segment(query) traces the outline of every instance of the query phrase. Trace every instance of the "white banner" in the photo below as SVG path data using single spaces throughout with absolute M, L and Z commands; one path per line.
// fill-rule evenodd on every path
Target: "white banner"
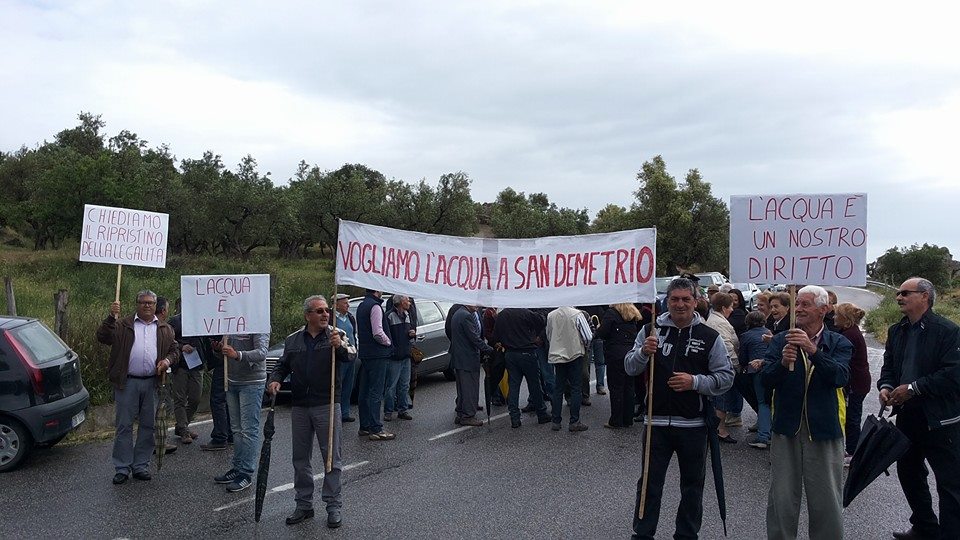
M 866 281 L 867 195 L 863 193 L 846 194 L 733 196 L 730 205 L 730 281 L 737 282 L 864 286 Z
M 542 307 L 596 305 L 624 302 L 653 302 L 655 298 L 655 263 L 656 229 L 644 229 L 589 235 L 524 239 L 498 239 L 448 236 L 404 231 L 346 221 L 340 221 L 336 262 L 336 279 L 338 284 L 347 284 L 420 298 L 494 307 Z
M 84 214 L 79 261 L 162 268 L 166 267 L 167 239 L 169 216 L 163 213 L 100 206 L 87 204 L 84 208 Z
M 270 333 L 270 274 L 255 274 L 253 275 L 207 275 L 181 276 L 182 332 L 183 336 L 228 335 L 262 333 Z

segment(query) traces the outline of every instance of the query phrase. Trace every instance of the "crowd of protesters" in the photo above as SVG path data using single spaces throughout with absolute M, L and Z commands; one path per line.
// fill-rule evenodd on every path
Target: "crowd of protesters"
M 596 395 L 609 395 L 609 416 L 603 427 L 616 430 L 642 423 L 650 426 L 649 468 L 638 483 L 634 538 L 655 537 L 666 471 L 674 453 L 678 458 L 681 499 L 676 518 L 676 537 L 696 537 L 700 528 L 707 439 L 737 445 L 729 428 L 741 425 L 744 400 L 757 412 L 750 447 L 770 451 L 774 466 L 767 510 L 768 538 L 796 538 L 802 489 L 817 491 L 808 501 L 810 538 L 841 538 L 840 489 L 842 467 L 849 464 L 858 442 L 864 401 L 872 383 L 861 324 L 865 311 L 818 286 L 802 286 L 794 302 L 787 293 L 761 292 L 750 311 L 740 290 L 728 284 L 701 289 L 694 276 L 686 274 L 672 281 L 658 311 L 652 303 L 529 309 L 454 305 L 446 316 L 450 355 L 457 382 L 454 424 L 479 426 L 481 378 L 493 394 L 492 405 L 508 407 L 512 429 L 522 427 L 523 413 L 535 413 L 538 423 L 562 429 L 564 399 L 568 405 L 567 428 L 573 433 L 587 430 L 579 408 L 591 405 L 591 369 L 594 365 Z M 177 439 L 190 445 L 199 435 L 188 429 L 199 401 L 199 371 L 205 366 L 216 374 L 210 402 L 214 425 L 205 451 L 234 447 L 231 469 L 213 479 L 234 493 L 251 486 L 259 440 L 260 410 L 263 391 L 274 394 L 289 375 L 293 394 L 296 509 L 286 520 L 290 526 L 313 516 L 312 440 L 315 436 L 325 457 L 333 451 L 333 469 L 325 476 L 322 494 L 330 527 L 340 527 L 340 435 L 344 423 L 353 422 L 349 398 L 355 384 L 359 394 L 359 434 L 375 442 L 395 439 L 382 422 L 410 420 L 416 379 L 417 310 L 413 298 L 394 293 L 385 304 L 379 291 L 368 290 L 353 316 L 346 295 L 335 295 L 333 310 L 322 295 L 304 300 L 304 328 L 287 338 L 283 355 L 269 379 L 265 369 L 267 335 L 182 337 L 179 316 L 166 325 L 166 301 L 150 291 L 138 292 L 136 313 L 121 320 L 119 301 L 113 304 L 96 337 L 112 347 L 109 370 L 116 389 L 117 429 L 113 452 L 114 484 L 150 479 L 148 461 L 153 449 L 153 389 L 169 368 L 173 372 Z M 949 326 L 917 305 L 904 326 L 902 345 L 884 358 L 904 365 L 882 385 L 881 404 L 903 407 L 912 398 L 945 429 L 953 429 L 952 405 L 926 407 L 945 383 L 926 372 L 933 370 L 916 357 L 920 332 L 909 323 Z M 922 528 L 926 535 L 955 526 L 942 512 L 939 525 L 919 487 L 900 476 L 914 512 L 912 530 L 894 537 L 921 538 L 910 531 Z M 939 456 L 955 467 L 958 453 L 918 434 L 911 436 L 922 461 L 924 456 Z M 954 509 L 960 490 L 940 477 L 949 467 L 935 465 L 942 508 Z M 902 309 L 908 308 L 910 294 L 924 294 L 931 308 L 934 292 L 927 281 L 917 278 L 897 295 Z M 955 327 L 945 329 L 946 356 L 957 352 Z M 334 418 L 334 447 L 327 447 L 328 418 Z M 524 380 L 528 402 L 521 408 L 519 397 Z M 133 417 L 140 417 L 137 438 L 133 437 Z M 327 360 L 336 351 L 335 374 Z M 506 376 L 506 396 L 499 388 Z

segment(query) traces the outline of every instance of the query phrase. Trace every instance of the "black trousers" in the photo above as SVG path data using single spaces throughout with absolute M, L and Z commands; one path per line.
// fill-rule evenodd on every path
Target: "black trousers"
M 707 426 L 687 428 L 653 426 L 652 431 L 649 474 L 643 520 L 637 519 L 642 485 L 642 478 L 638 481 L 633 524 L 635 539 L 653 540 L 656 536 L 666 472 L 673 454 L 676 452 L 680 474 L 680 487 L 681 497 L 675 521 L 675 539 L 697 539 L 702 522 L 703 506 L 702 502 L 706 465 Z
M 897 416 L 897 426 L 911 441 L 911 448 L 897 463 L 898 478 L 912 512 L 910 522 L 916 530 L 933 538 L 954 539 L 960 538 L 960 474 L 956 473 L 960 465 L 960 424 L 955 424 L 935 430 L 928 429 L 927 423 L 920 406 L 904 406 Z M 929 463 L 936 477 L 940 516 L 939 523 L 932 507 L 932 500 L 927 480 L 928 472 L 925 461 Z
M 635 387 L 634 377 L 626 374 L 622 358 L 617 359 L 607 358 L 607 386 L 609 394 L 611 412 L 609 420 L 609 425 L 620 427 L 626 427 L 633 424 L 635 401 Z

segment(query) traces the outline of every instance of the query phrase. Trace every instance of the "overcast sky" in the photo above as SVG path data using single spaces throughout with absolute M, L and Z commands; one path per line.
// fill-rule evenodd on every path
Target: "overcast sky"
M 287 182 L 301 159 L 329 171 L 349 162 L 366 164 L 391 178 L 435 184 L 441 174 L 463 170 L 471 176 L 473 200 L 490 202 L 506 186 L 528 193 L 544 192 L 559 205 L 596 211 L 609 203 L 630 206 L 640 165 L 659 153 L 677 180 L 697 167 L 719 198 L 750 194 L 867 192 L 869 204 L 868 261 L 892 247 L 925 242 L 945 246 L 960 260 L 960 181 L 954 161 L 960 140 L 960 37 L 957 8 L 898 3 L 777 2 L 650 3 L 646 2 L 434 2 L 60 1 L 0 1 L 0 150 L 36 145 L 75 123 L 80 110 L 101 114 L 111 136 L 126 128 L 155 146 L 166 142 L 178 158 L 199 158 L 209 148 L 232 168 L 249 152 L 277 184 Z

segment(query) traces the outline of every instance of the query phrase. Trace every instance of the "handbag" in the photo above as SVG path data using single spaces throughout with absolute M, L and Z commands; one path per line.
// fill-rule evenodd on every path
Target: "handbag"
M 414 365 L 416 365 L 422 362 L 424 358 L 424 354 L 422 350 L 421 350 L 415 346 L 411 346 L 410 352 L 410 356 Z

